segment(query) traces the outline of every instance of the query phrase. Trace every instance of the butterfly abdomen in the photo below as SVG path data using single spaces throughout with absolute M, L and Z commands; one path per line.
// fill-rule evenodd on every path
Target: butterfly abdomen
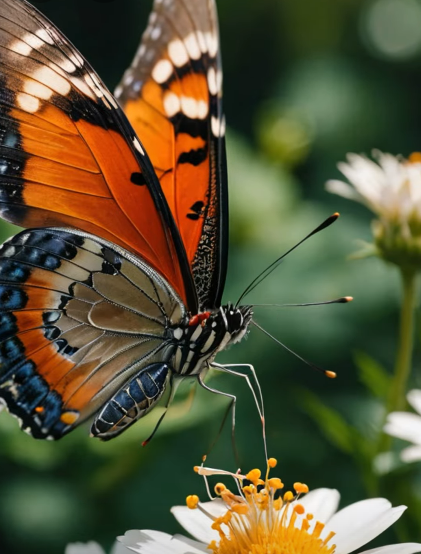
M 155 363 L 148 366 L 137 375 L 108 402 L 96 418 L 91 428 L 92 435 L 106 440 L 112 438 L 124 428 L 125 429 L 151 410 L 161 397 L 165 389 L 166 384 L 170 374 L 170 369 L 168 365 L 164 363 Z

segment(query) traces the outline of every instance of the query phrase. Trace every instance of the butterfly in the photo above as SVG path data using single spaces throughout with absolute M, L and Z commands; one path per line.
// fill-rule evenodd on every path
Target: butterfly
M 215 0 L 156 0 L 137 55 L 113 96 L 86 60 L 52 23 L 26 0 L 0 0 L 0 217 L 26 229 L 0 246 L 0 400 L 20 421 L 23 429 L 37 439 L 59 439 L 88 418 L 93 418 L 91 435 L 107 440 L 120 434 L 154 407 L 165 391 L 179 378 L 195 376 L 201 384 L 217 353 L 244 338 L 253 315 L 251 306 L 220 306 L 227 270 L 228 212 L 221 63 Z

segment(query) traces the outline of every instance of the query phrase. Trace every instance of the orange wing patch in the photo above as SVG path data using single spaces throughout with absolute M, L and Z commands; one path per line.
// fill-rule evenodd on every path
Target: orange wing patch
M 4 219 L 24 227 L 68 226 L 101 236 L 139 255 L 166 277 L 193 312 L 197 308 L 190 270 L 178 233 L 160 189 L 158 180 L 143 147 L 113 97 L 87 63 L 61 33 L 29 5 L 19 0 L 4 0 L 0 7 L 0 213 Z
M 164 5 L 155 1 L 154 10 L 137 55 L 116 91 L 130 121 L 145 145 L 182 238 L 193 274 L 201 309 L 219 305 L 225 278 L 227 247 L 227 220 L 224 135 L 225 127 L 222 111 L 222 74 L 218 48 L 219 41 L 214 1 L 200 0 L 186 4 L 180 0 L 172 0 Z

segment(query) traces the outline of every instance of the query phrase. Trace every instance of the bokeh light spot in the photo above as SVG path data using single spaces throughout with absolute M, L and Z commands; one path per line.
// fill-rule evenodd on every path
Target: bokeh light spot
M 362 28 L 363 36 L 369 47 L 376 53 L 388 58 L 402 60 L 410 58 L 420 52 L 421 48 L 421 3 L 417 0 L 376 0 L 363 12 Z

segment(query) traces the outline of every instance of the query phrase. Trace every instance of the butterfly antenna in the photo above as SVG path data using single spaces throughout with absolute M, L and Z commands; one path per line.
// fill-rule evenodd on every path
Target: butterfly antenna
M 322 368 L 310 362 L 302 357 L 283 343 L 276 338 L 263 328 L 252 319 L 251 323 L 267 336 L 273 340 L 273 341 L 281 346 L 300 360 L 313 369 L 323 374 L 329 378 L 336 378 L 336 373 L 332 371 L 325 370 Z
M 325 229 L 335 222 L 339 216 L 337 212 L 333 214 L 315 229 L 276 260 L 271 264 L 256 277 L 248 286 L 241 295 L 236 304 L 236 308 L 240 304 L 241 300 L 251 292 L 255 288 L 276 269 L 281 262 L 286 256 L 297 248 L 312 236 Z
M 347 303 L 353 301 L 353 297 L 349 296 L 345 296 L 347 297 L 343 297 L 328 301 L 317 302 L 303 303 L 281 304 L 253 304 L 253 308 L 256 307 L 278 307 L 280 308 L 293 307 L 321 306 L 323 305 L 338 304 Z

